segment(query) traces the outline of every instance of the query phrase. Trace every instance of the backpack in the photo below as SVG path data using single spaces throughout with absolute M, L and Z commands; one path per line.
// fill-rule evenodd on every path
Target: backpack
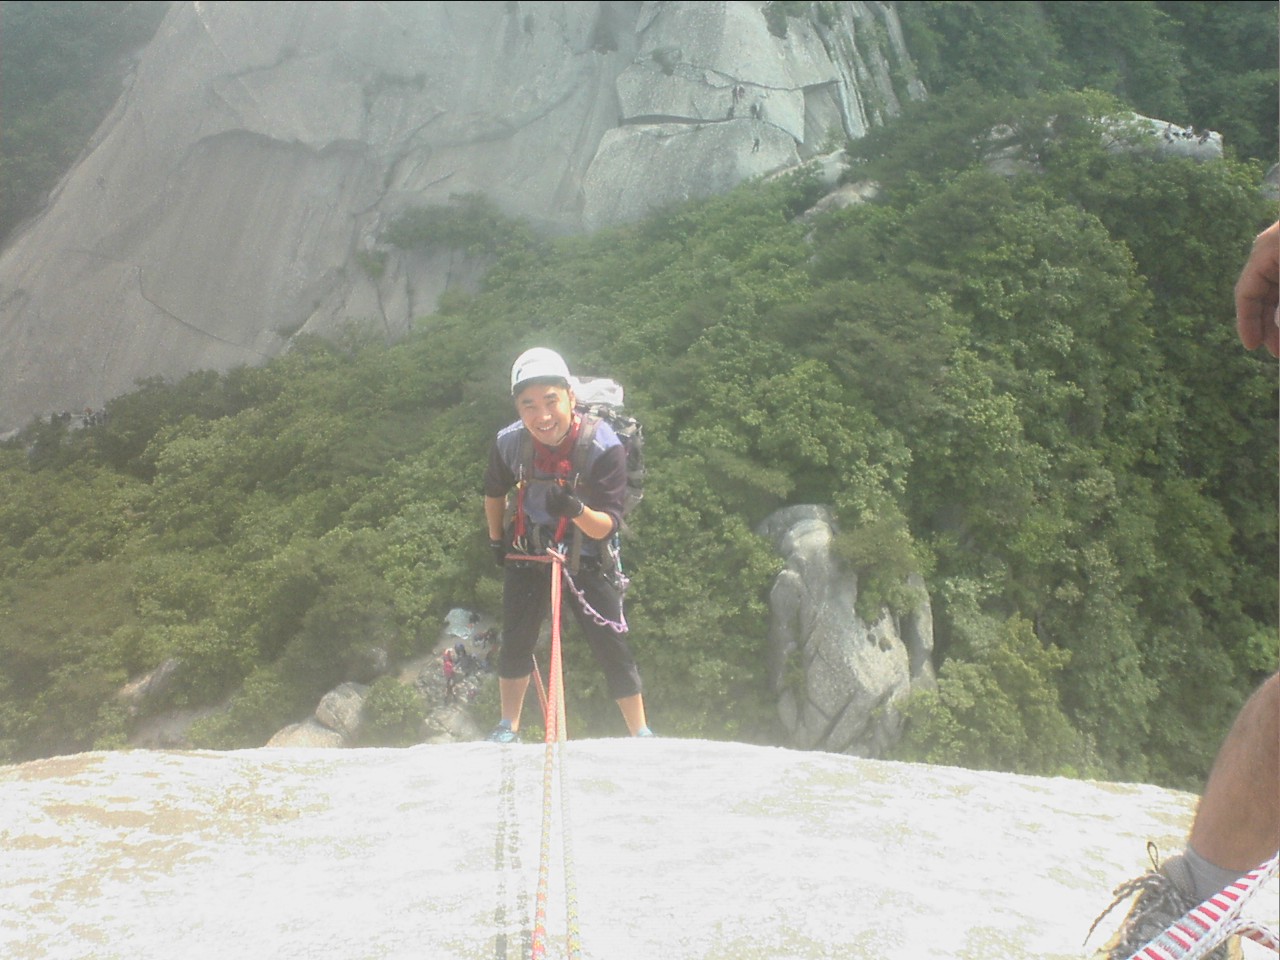
M 623 388 L 615 381 L 605 378 L 579 378 L 575 392 L 578 411 L 608 423 L 619 438 L 626 457 L 627 489 L 622 510 L 623 517 L 627 517 L 643 498 L 645 473 L 642 429 L 640 424 L 623 410 Z M 575 474 L 578 472 L 594 434 L 594 421 L 586 420 L 578 438 L 573 457 Z

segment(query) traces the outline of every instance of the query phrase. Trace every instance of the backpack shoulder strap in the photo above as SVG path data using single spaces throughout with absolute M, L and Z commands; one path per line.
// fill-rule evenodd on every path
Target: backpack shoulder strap
M 571 459 L 573 475 L 572 480 L 572 486 L 576 487 L 580 476 L 586 464 L 588 451 L 594 440 L 594 436 L 600 419 L 589 412 L 584 412 L 578 436 L 574 446 Z
M 573 473 L 571 487 L 576 489 L 581 475 L 587 461 L 587 455 L 593 440 L 600 419 L 588 411 L 583 411 L 578 436 L 575 442 L 571 459 Z M 583 534 L 576 525 L 571 525 L 571 542 L 568 560 L 568 565 L 571 576 L 578 574 Z
M 516 481 L 519 483 L 531 480 L 533 476 L 534 453 L 534 440 L 529 431 L 526 429 L 521 431 L 518 459 L 516 467 Z
M 508 493 L 504 515 L 504 529 L 508 530 L 507 535 L 517 545 L 524 543 L 528 528 L 524 505 L 524 498 L 528 482 L 532 479 L 534 459 L 534 441 L 527 429 L 521 429 L 519 439 L 519 444 L 513 469 L 515 476 L 515 487 Z M 527 550 L 527 544 L 518 548 Z

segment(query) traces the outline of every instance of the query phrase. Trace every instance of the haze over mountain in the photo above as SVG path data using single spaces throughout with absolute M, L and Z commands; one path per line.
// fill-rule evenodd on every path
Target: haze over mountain
M 395 339 L 451 290 L 473 289 L 487 265 L 482 254 L 395 248 L 384 233 L 401 213 L 479 191 L 547 233 L 588 231 L 815 157 L 879 122 L 917 92 L 890 4 L 814 5 L 842 22 L 787 18 L 783 37 L 758 3 L 178 3 L 140 60 L 121 101 L 43 211 L 0 252 L 0 433 L 37 413 L 99 405 L 143 376 L 260 362 L 287 350 L 297 336 L 362 321 Z M 1083 934 L 1116 885 L 1146 869 L 1145 841 L 1176 850 L 1189 824 L 1195 797 L 1155 787 L 1024 777 L 695 740 L 572 741 L 567 750 L 571 837 L 587 957 L 1084 957 Z M 543 748 L 470 743 L 391 750 L 90 753 L 0 768 L 0 956 L 27 957 L 505 957 L 526 955 L 537 863 Z M 9 620 L 10 652 L 55 682 L 11 712 L 22 733 L 57 727 L 47 706 L 137 659 L 137 637 L 168 653 L 169 626 L 194 628 L 178 639 L 256 640 L 237 618 L 198 620 L 184 601 L 208 597 L 250 613 L 280 609 L 262 583 L 297 566 L 330 574 L 336 589 L 267 639 L 306 652 L 332 612 L 375 610 L 373 589 L 404 573 L 400 593 L 440 601 L 440 581 L 407 573 L 465 553 L 451 527 L 421 522 L 451 485 L 414 418 L 412 468 L 380 485 L 361 476 L 346 503 L 387 504 L 380 566 L 327 548 L 373 529 L 337 524 L 332 498 L 290 499 L 301 486 L 257 469 L 278 454 L 227 458 L 294 416 L 221 419 L 207 437 L 173 432 L 171 484 L 91 486 L 65 499 L 83 512 L 42 512 L 63 484 L 54 472 L 33 473 L 14 500 L 41 524 L 12 524 L 11 571 L 28 599 Z M 1219 557 L 1275 532 L 1240 508 L 1229 525 L 1187 489 L 1182 462 L 1239 483 L 1246 448 L 1192 441 L 1159 478 L 1176 496 L 1157 500 L 1145 461 L 1138 496 L 1115 496 L 1123 457 L 1093 457 L 1074 435 L 1063 465 L 1021 445 L 989 471 L 987 436 L 965 417 L 974 390 L 943 410 L 978 456 L 955 456 L 923 430 L 912 455 L 938 451 L 941 521 L 991 535 L 976 558 L 1010 568 L 1029 617 L 1056 608 L 1056 636 L 1108 682 L 1151 634 L 1161 642 L 1129 676 L 1171 692 L 1184 652 L 1244 661 L 1249 626 L 1274 634 L 1270 613 L 1217 619 L 1174 596 L 1266 596 Z M 1095 686 L 1108 710 L 1081 713 L 1142 759 L 1142 725 L 1171 734 L 1157 765 L 1210 742 L 1209 724 L 1162 724 L 1123 686 Z M 114 612 L 115 590 L 154 602 L 142 629 L 84 632 L 45 621 L 63 598 Z M 1029 289 L 1038 322 L 1049 293 L 1099 291 L 1066 255 L 1049 283 Z M 1060 356 L 1048 339 L 1028 368 L 1085 377 L 1108 349 Z M 302 444 L 296 482 L 322 462 L 345 480 L 357 458 L 338 445 Z M 223 521 L 244 540 L 229 543 L 233 563 L 188 549 L 185 538 Z M 730 577 L 709 562 L 695 572 L 699 602 L 730 583 L 742 593 L 742 537 Z M 738 618 L 681 621 L 681 643 L 719 645 Z M 85 697 L 57 730 L 96 745 L 98 706 Z M 1008 433 L 1058 422 L 1011 392 Z M 1219 386 L 1165 367 L 1133 365 L 1176 392 Z M 564 954 L 562 865 L 556 864 L 552 909 L 553 955 Z M 1157 437 L 1202 420 L 1180 412 L 1135 421 Z M 840 395 L 835 418 L 877 437 L 872 417 Z M 1147 579 L 1117 576 L 1138 555 L 1170 560 Z M 1019 550 L 1005 550 L 1006 515 L 989 491 L 1018 509 Z M 1120 331 L 1128 309 L 1088 312 L 1098 331 Z M 182 446 L 229 473 L 182 473 Z M 703 541 L 720 545 L 730 527 L 710 512 Z M 249 510 L 239 489 L 222 481 L 228 474 L 260 485 Z M 385 449 L 352 445 L 361 467 L 386 460 Z M 1253 905 L 1275 925 L 1275 883 Z M 189 519 L 211 490 L 223 512 Z M 675 491 L 702 488 L 686 459 Z M 968 570 L 955 564 L 938 577 L 966 587 Z M 664 500 L 650 493 L 648 522 L 659 528 Z M 174 536 L 170 553 L 154 552 L 157 526 Z M 1139 621 L 1135 597 L 1168 617 Z M 1059 299 L 1054 324 L 1083 315 Z M 1146 414 L 1117 389 L 1115 410 Z M 1133 433 L 1102 436 L 1114 454 Z M 1052 452 L 1061 431 L 1034 434 Z
M 183 3 L 175 3 L 137 64 L 118 103 L 41 213 L 0 252 L 0 430 L 16 428 L 37 414 L 97 407 L 143 378 L 258 363 L 280 353 L 301 332 L 331 333 L 348 322 L 372 326 L 395 338 L 434 307 L 443 290 L 474 287 L 487 261 L 462 251 L 402 251 L 383 242 L 383 232 L 401 213 L 477 193 L 543 232 L 576 232 L 634 220 L 657 207 L 723 191 L 749 178 L 791 167 L 860 134 L 899 109 L 898 88 L 920 97 L 891 3 L 831 4 L 827 16 L 784 17 L 781 29 L 758 3 Z

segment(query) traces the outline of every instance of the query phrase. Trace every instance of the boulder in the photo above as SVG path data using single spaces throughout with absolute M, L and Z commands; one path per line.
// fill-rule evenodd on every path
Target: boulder
M 1114 152 L 1133 150 L 1143 150 L 1159 157 L 1172 157 L 1196 160 L 1201 162 L 1221 160 L 1223 156 L 1223 140 L 1220 133 L 1209 130 L 1200 130 L 1192 126 L 1183 126 L 1172 122 L 1135 113 L 1115 121 L 1104 134 L 1104 144 Z
M 817 201 L 813 206 L 797 217 L 798 222 L 810 224 L 823 215 L 872 201 L 879 196 L 880 189 L 878 184 L 868 181 L 840 185 L 834 188 Z
M 266 747 L 275 748 L 322 748 L 331 749 L 340 748 L 346 745 L 342 734 L 325 726 L 312 717 L 308 720 L 290 725 L 280 730 L 267 742 Z
M 456 743 L 483 740 L 488 731 L 492 726 L 492 719 L 487 727 L 483 727 L 466 707 L 454 704 L 447 704 L 431 710 L 421 723 L 419 730 L 420 741 L 426 743 Z
M 315 720 L 325 727 L 338 733 L 345 743 L 354 743 L 358 738 L 363 718 L 363 706 L 368 687 L 361 684 L 346 682 L 328 693 L 322 698 L 315 711 Z
M 166 698 L 173 688 L 175 682 L 181 671 L 182 663 L 180 659 L 170 657 L 144 675 L 128 682 L 117 694 L 117 699 L 124 706 L 129 719 L 135 719 L 152 709 Z
M 313 715 L 302 722 L 289 725 L 277 732 L 267 743 L 267 747 L 303 747 L 340 748 L 350 746 L 358 741 L 363 718 L 363 704 L 368 688 L 361 684 L 345 682 L 322 697 Z
M 899 707 L 913 688 L 934 683 L 932 617 L 922 579 L 911 579 L 923 601 L 904 616 L 883 607 L 874 621 L 866 623 L 857 612 L 858 577 L 843 568 L 830 549 L 835 527 L 829 510 L 820 506 L 792 506 L 773 513 L 756 531 L 771 540 L 786 562 L 770 590 L 769 675 L 791 746 L 881 758 L 900 736 L 902 723 Z

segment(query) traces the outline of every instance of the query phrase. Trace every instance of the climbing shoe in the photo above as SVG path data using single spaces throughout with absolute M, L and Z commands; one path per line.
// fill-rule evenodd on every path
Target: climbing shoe
M 1187 865 L 1180 854 L 1161 861 L 1153 843 L 1147 846 L 1153 869 L 1144 875 L 1121 884 L 1114 891 L 1115 898 L 1090 929 L 1090 935 L 1101 920 L 1122 901 L 1136 894 L 1132 907 L 1118 930 L 1094 956 L 1094 960 L 1126 960 L 1161 934 L 1177 920 L 1201 902 L 1194 894 L 1194 884 Z M 1233 937 L 1206 955 L 1206 960 L 1238 960 L 1242 957 L 1238 937 Z
M 505 720 L 501 720 L 490 734 L 486 738 L 487 741 L 500 743 L 516 743 L 521 741 L 518 732 L 512 729 L 510 721 Z

